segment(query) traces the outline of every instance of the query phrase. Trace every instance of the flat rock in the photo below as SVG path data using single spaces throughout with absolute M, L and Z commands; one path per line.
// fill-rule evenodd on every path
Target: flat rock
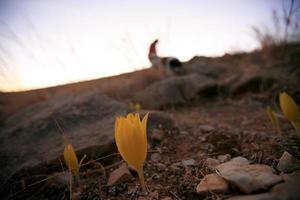
M 263 193 L 263 194 L 247 195 L 241 195 L 228 198 L 227 200 L 285 200 L 285 199 L 279 196 L 276 196 L 270 193 Z
M 299 171 L 288 174 L 284 174 L 283 176 L 284 182 L 274 186 L 271 190 L 270 192 L 262 193 L 263 194 L 247 195 L 242 195 L 229 198 L 228 200 L 299 200 L 300 198 L 300 193 L 299 189 L 300 181 L 300 171 Z
M 273 169 L 267 165 L 253 164 L 253 165 L 232 161 L 230 161 L 219 165 L 216 168 L 222 177 L 229 182 L 234 185 L 238 188 L 243 192 L 248 194 L 268 189 L 274 185 L 282 181 L 282 177 L 277 175 L 273 174 Z
M 206 195 L 208 192 L 221 193 L 228 193 L 229 191 L 229 184 L 223 178 L 216 174 L 208 174 L 210 175 L 206 175 L 197 186 L 196 190 L 198 194 L 202 195 Z
M 123 163 L 122 165 L 111 173 L 108 179 L 107 185 L 110 186 L 114 186 L 119 184 L 123 182 L 129 181 L 132 177 L 128 168 L 127 164 Z
M 277 169 L 282 172 L 288 173 L 293 171 L 298 170 L 300 169 L 300 160 L 298 160 L 298 159 L 287 152 L 284 152 L 279 161 L 278 166 L 277 164 Z
M 32 105 L 22 110 L 9 118 L 1 129 L 0 141 L 0 183 L 13 176 L 39 174 L 48 173 L 52 171 L 61 169 L 59 160 L 62 156 L 64 147 L 63 138 L 56 125 L 54 118 L 58 121 L 64 132 L 75 149 L 79 160 L 85 154 L 87 154 L 87 159 L 97 158 L 115 151 L 114 136 L 114 124 L 116 116 L 125 115 L 130 111 L 127 105 L 110 98 L 98 91 L 91 91 L 85 94 L 74 96 L 62 96 L 43 102 Z M 172 119 L 164 112 L 150 112 L 148 123 L 148 130 L 158 126 L 170 128 L 173 124 Z
M 216 81 L 207 77 L 196 74 L 191 74 L 184 76 L 176 77 L 172 77 L 153 84 L 141 91 L 137 93 L 134 97 L 135 101 L 141 103 L 143 108 L 152 109 L 159 109 L 174 105 L 178 105 L 183 104 L 191 100 L 196 97 L 204 98 L 208 96 L 217 95 L 218 86 Z
M 295 171 L 295 172 L 288 174 L 284 174 L 283 176 L 284 182 L 277 185 L 273 187 L 271 191 L 274 196 L 279 196 L 283 198 L 281 199 L 298 200 L 300 199 L 300 192 L 299 188 L 300 184 L 300 171 Z

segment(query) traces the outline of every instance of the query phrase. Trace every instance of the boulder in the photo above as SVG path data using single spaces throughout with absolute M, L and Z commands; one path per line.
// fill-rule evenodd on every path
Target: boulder
M 245 73 L 242 75 L 237 79 L 235 78 L 237 77 L 233 77 L 234 81 L 230 84 L 228 85 L 229 87 L 229 93 L 233 95 L 237 95 L 242 94 L 246 92 L 260 92 L 269 89 L 273 84 L 276 81 L 274 77 L 271 76 L 266 73 L 261 72 L 259 73 L 252 73 L 248 72 L 250 73 Z
M 60 171 L 61 167 L 59 159 L 63 160 L 62 156 L 64 147 L 63 137 L 57 127 L 55 120 L 59 123 L 68 139 L 73 146 L 79 159 L 85 154 L 87 154 L 87 159 L 91 159 L 106 155 L 116 151 L 114 140 L 114 127 L 115 117 L 119 115 L 126 115 L 130 110 L 126 105 L 110 98 L 98 91 L 91 91 L 82 95 L 58 97 L 50 100 L 32 105 L 24 109 L 8 119 L 1 130 L 0 139 L 0 157 L 1 161 L 0 166 L 0 182 L 6 181 L 13 176 L 28 175 L 48 173 L 54 171 Z M 164 126 L 169 127 L 173 125 L 171 118 L 168 115 L 161 112 L 150 112 L 148 123 L 148 129 L 160 126 Z
M 115 117 L 118 115 L 125 115 L 129 110 L 125 104 L 115 101 L 99 92 L 92 91 L 78 96 L 62 96 L 43 102 L 31 105 L 9 118 L 1 131 L 0 139 L 2 142 L 0 148 L 2 161 L 0 165 L 0 179 L 5 178 L 13 174 L 24 170 L 28 175 L 31 169 L 36 173 L 43 173 L 48 170 L 50 163 L 52 168 L 59 167 L 60 163 L 58 159 L 63 154 L 64 144 L 63 138 L 58 128 L 55 121 L 60 125 L 64 133 L 77 152 L 79 159 L 84 153 L 88 154 L 88 159 L 99 156 L 103 154 L 114 146 L 113 130 Z
M 214 65 L 209 65 L 206 61 L 199 59 L 197 59 L 197 56 L 190 61 L 184 64 L 183 73 L 187 74 L 196 73 L 205 76 L 213 78 L 217 78 L 224 72 L 224 68 L 222 66 Z
M 147 129 L 149 138 L 151 136 L 150 133 L 153 132 L 153 129 L 157 128 L 161 130 L 167 130 L 167 131 L 171 130 L 175 128 L 175 124 L 171 116 L 167 113 L 159 111 L 155 111 L 151 110 L 150 113 L 148 120 Z M 150 111 L 140 111 L 142 112 L 138 112 L 142 115 L 143 115 Z
M 134 98 L 135 102 L 139 102 L 143 108 L 152 109 L 161 109 L 170 106 L 178 105 L 183 104 L 197 97 L 204 98 L 210 96 L 216 95 L 218 91 L 218 86 L 216 81 L 207 77 L 196 74 L 191 74 L 184 76 L 176 77 L 172 77 L 162 81 L 153 84 L 141 91 L 136 94 Z

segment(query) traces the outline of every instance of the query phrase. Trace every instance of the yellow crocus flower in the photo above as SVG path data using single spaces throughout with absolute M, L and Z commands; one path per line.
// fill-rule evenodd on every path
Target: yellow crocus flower
M 145 191 L 144 174 L 143 169 L 143 165 L 147 155 L 147 134 L 146 132 L 147 128 L 147 124 L 148 114 L 145 115 L 142 121 L 140 119 L 139 114 L 134 114 L 129 113 L 126 118 L 121 116 L 116 118 L 115 125 L 115 139 L 118 150 L 125 161 L 131 166 L 136 169 L 138 173 L 140 181 L 143 191 Z
M 273 109 L 269 106 L 267 108 L 267 112 L 268 116 L 270 119 L 274 128 L 275 128 L 278 133 L 281 133 L 279 122 L 279 121 L 275 114 L 274 113 Z
M 299 119 L 299 109 L 297 105 L 293 99 L 293 98 L 289 96 L 286 92 L 282 92 L 284 93 L 280 93 L 279 102 L 280 100 L 280 106 L 282 111 L 287 119 L 293 122 L 297 122 Z
M 66 144 L 65 148 L 64 149 L 64 159 L 67 166 L 69 170 L 72 174 L 73 176 L 77 176 L 79 172 L 79 165 L 78 160 L 73 147 L 71 144 Z

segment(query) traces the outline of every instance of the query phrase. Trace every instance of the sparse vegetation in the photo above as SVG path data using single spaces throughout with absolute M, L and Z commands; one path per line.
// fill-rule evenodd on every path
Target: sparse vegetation
M 282 0 L 282 10 L 283 16 L 279 16 L 278 11 L 274 9 L 272 14 L 274 27 L 272 27 L 273 32 L 270 30 L 271 28 L 266 26 L 262 28 L 255 26 L 252 27 L 253 31 L 255 34 L 256 38 L 260 45 L 262 49 L 266 49 L 270 48 L 274 46 L 282 45 L 291 42 L 299 42 L 300 38 L 299 39 L 300 29 L 299 20 L 300 6 L 299 2 L 293 0 L 287 1 Z
M 149 148 L 145 162 L 141 159 L 138 166 L 127 160 L 128 156 L 134 160 L 133 149 L 129 152 L 119 149 L 121 154 L 117 153 L 116 149 L 110 149 L 104 156 L 92 157 L 96 151 L 101 151 L 98 147 L 91 150 L 78 150 L 75 154 L 75 149 L 70 147 L 70 143 L 66 143 L 66 165 L 69 171 L 68 182 L 66 187 L 62 182 L 54 182 L 62 179 L 61 174 L 57 173 L 62 171 L 58 160 L 50 161 L 46 168 L 49 171 L 40 171 L 46 175 L 39 178 L 24 177 L 24 173 L 20 172 L 12 176 L 2 188 L 1 193 L 6 192 L 13 199 L 24 198 L 28 195 L 32 199 L 54 198 L 113 199 L 122 199 L 137 198 L 141 196 L 154 199 L 166 197 L 186 199 L 196 199 L 203 198 L 196 193 L 196 186 L 206 175 L 216 172 L 206 164 L 208 159 L 216 159 L 227 154 L 231 157 L 242 156 L 254 163 L 275 166 L 286 147 L 282 147 L 274 138 L 281 137 L 271 131 L 271 124 L 264 113 L 266 105 L 271 103 L 274 108 L 278 107 L 273 101 L 278 100 L 277 96 L 272 96 L 286 90 L 293 95 L 295 102 L 300 101 L 297 97 L 297 77 L 291 77 L 290 72 L 284 67 L 278 67 L 278 62 L 274 66 L 273 58 L 253 59 L 261 56 L 259 50 L 249 54 L 237 55 L 229 55 L 218 58 L 195 58 L 191 61 L 183 64 L 188 70 L 190 65 L 204 62 L 219 74 L 216 79 L 220 85 L 216 94 L 208 99 L 200 94 L 195 93 L 196 97 L 183 103 L 164 107 L 164 111 L 172 116 L 176 127 L 166 129 L 164 120 L 159 120 L 157 125 L 153 125 L 154 115 L 148 119 L 149 127 L 147 131 Z M 28 92 L 34 97 L 38 95 L 49 94 L 42 102 L 53 101 L 69 93 L 63 92 L 72 90 L 72 95 L 84 96 L 85 91 L 96 87 L 106 94 L 113 98 L 123 102 L 126 108 L 132 102 L 130 110 L 137 110 L 144 115 L 143 110 L 136 109 L 137 101 L 133 98 L 135 94 L 142 91 L 153 83 L 160 82 L 162 78 L 150 69 L 109 78 Z M 65 104 L 61 107 L 53 108 L 52 114 L 62 122 L 71 120 L 71 133 L 81 126 L 86 130 L 85 124 L 90 121 L 98 121 L 100 116 L 95 116 L 96 107 L 92 107 L 94 97 L 86 101 L 79 98 L 78 104 L 70 105 L 74 113 L 65 113 Z M 143 163 L 147 194 L 142 192 L 136 185 L 138 176 L 135 171 L 130 169 L 130 174 L 136 178 L 128 178 L 115 185 L 108 186 L 107 182 L 113 172 L 118 169 L 122 161 L 121 156 L 135 170 Z M 269 107 L 268 112 L 276 132 L 282 131 L 283 139 L 295 135 L 287 120 L 282 120 L 283 116 L 277 114 Z M 279 80 L 261 90 L 259 84 L 265 83 L 258 78 L 242 80 L 250 74 L 262 76 L 266 68 L 260 67 L 259 62 L 269 65 L 268 70 L 272 70 L 271 76 Z M 37 115 L 33 115 L 34 119 L 39 121 L 28 127 L 29 122 L 24 123 L 20 115 L 18 119 L 23 130 L 30 131 L 46 132 L 50 129 L 49 125 L 41 124 L 45 117 L 41 119 Z M 236 189 L 231 188 L 229 194 L 207 194 L 205 198 L 224 198 L 241 193 Z M 290 100 L 282 100 L 283 108 L 283 113 L 292 111 L 292 119 L 289 113 L 288 117 L 294 121 L 294 110 Z M 236 71 L 236 65 L 245 66 L 240 68 L 241 75 L 231 79 L 232 73 Z M 128 124 L 120 130 L 115 124 L 115 132 L 129 132 L 135 130 L 128 128 Z M 83 164 L 78 163 L 77 156 L 82 157 L 87 153 L 88 161 Z M 70 184 L 70 178 L 75 176 L 80 176 L 80 184 Z M 100 136 L 105 129 L 95 126 L 97 130 L 94 134 Z M 38 109 L 41 102 L 36 102 L 29 107 Z M 138 121 L 137 115 L 130 115 L 122 120 L 129 118 Z M 180 83 L 181 91 L 192 91 L 191 88 L 184 90 L 185 85 Z M 38 111 L 31 110 L 26 120 L 31 120 L 31 115 Z M 167 98 L 169 93 L 155 100 L 159 101 L 163 98 Z M 145 83 L 140 76 L 152 81 Z M 289 59 L 282 62 L 294 65 Z M 172 81 L 181 80 L 177 77 L 172 77 Z M 109 107 L 101 112 L 111 112 Z M 32 170 L 29 174 L 34 175 L 37 171 Z M 108 100 L 97 102 L 101 105 Z M 143 102 L 138 103 L 144 110 Z M 113 130 L 113 125 L 109 125 L 109 130 Z M 15 119 L 12 115 L 9 124 Z M 40 111 L 37 113 L 46 113 L 49 111 Z M 233 94 L 233 89 L 240 92 Z M 253 70 L 260 73 L 251 74 Z M 17 93 L 9 95 L 26 95 Z M 23 180 L 15 183 L 12 180 Z M 197 77 L 205 76 L 198 73 Z M 72 137 L 79 139 L 77 134 Z M 104 114 L 105 120 L 101 122 L 108 122 Z M 88 131 L 94 131 L 90 127 Z M 170 98 L 175 99 L 171 94 Z M 51 132 L 54 138 L 55 133 Z M 246 80 L 256 80 L 251 82 Z M 167 83 L 171 81 L 162 81 Z M 26 113 L 26 109 L 22 112 Z M 14 130 L 19 134 L 18 130 Z

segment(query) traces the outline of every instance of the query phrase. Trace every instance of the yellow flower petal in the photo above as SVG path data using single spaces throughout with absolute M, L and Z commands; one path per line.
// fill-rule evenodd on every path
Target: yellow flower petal
M 135 117 L 132 113 L 129 113 L 126 118 L 128 120 L 132 123 L 134 123 Z
M 295 122 L 299 121 L 299 109 L 297 105 L 293 99 L 287 93 L 283 92 L 284 93 L 281 93 L 279 98 L 280 104 L 281 109 L 283 113 L 287 119 L 293 122 Z

